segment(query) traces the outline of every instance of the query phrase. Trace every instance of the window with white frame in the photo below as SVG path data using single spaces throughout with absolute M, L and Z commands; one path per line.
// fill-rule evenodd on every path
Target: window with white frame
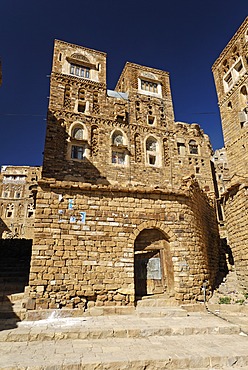
M 147 164 L 154 166 L 158 165 L 159 160 L 158 155 L 158 144 L 157 140 L 153 137 L 149 137 L 146 141 L 146 156 Z
M 245 70 L 243 62 L 241 57 L 239 57 L 239 53 L 238 55 L 237 51 L 233 58 L 235 61 L 231 67 L 228 71 L 224 76 L 223 78 L 224 88 L 225 92 L 229 91 L 232 87 L 245 72 Z
M 90 78 L 90 69 L 89 67 L 81 66 L 74 64 L 70 64 L 70 74 L 79 77 L 86 78 Z
M 141 89 L 147 91 L 154 93 L 158 93 L 158 83 L 154 82 L 148 81 L 141 79 Z
M 152 96 L 161 97 L 162 95 L 161 83 L 154 78 L 154 80 L 152 79 L 147 78 L 147 80 L 145 77 L 142 77 L 138 78 L 138 89 L 139 93 Z

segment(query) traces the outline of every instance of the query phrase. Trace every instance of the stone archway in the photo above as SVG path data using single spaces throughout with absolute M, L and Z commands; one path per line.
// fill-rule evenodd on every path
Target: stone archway
M 136 300 L 143 296 L 157 294 L 162 294 L 166 292 L 172 292 L 174 288 L 174 273 L 169 240 L 168 236 L 158 228 L 152 227 L 148 227 L 139 232 L 134 242 L 134 259 L 135 293 Z

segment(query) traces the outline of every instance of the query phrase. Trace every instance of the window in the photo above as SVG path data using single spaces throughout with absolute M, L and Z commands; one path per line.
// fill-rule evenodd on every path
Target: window
M 79 122 L 75 122 L 70 128 L 69 135 L 69 139 L 68 150 L 67 155 L 68 159 L 82 160 L 87 157 L 88 153 L 88 147 L 89 147 L 87 139 L 88 136 L 86 127 L 81 123 Z
M 117 164 L 124 165 L 125 163 L 125 153 L 120 151 L 112 151 L 112 162 L 113 164 Z
M 155 93 L 158 93 L 158 83 L 142 80 L 141 81 L 141 89 L 147 91 Z
M 245 70 L 242 59 L 237 51 L 237 50 L 236 46 L 233 51 L 232 61 L 231 59 L 232 64 L 230 68 L 226 71 L 227 67 L 229 67 L 228 63 L 226 66 L 226 70 L 224 67 L 224 71 L 227 72 L 224 77 L 223 80 L 225 92 L 229 91 L 237 80 L 245 73 Z
M 117 130 L 113 132 L 112 137 L 112 156 L 111 160 L 113 164 L 116 164 L 125 165 L 127 160 L 127 150 L 126 139 L 124 135 L 121 130 Z
M 242 106 L 243 108 L 244 106 L 244 108 L 248 106 L 248 94 L 246 86 L 242 86 L 242 88 L 240 90 L 240 102 Z
M 9 191 L 3 191 L 3 198 L 8 198 L 9 196 Z
M 155 117 L 153 116 L 148 116 L 148 123 L 149 125 L 153 125 L 155 122 Z
M 33 204 L 28 204 L 27 211 L 27 217 L 30 218 L 34 215 L 34 208 Z
M 198 146 L 195 140 L 190 140 L 189 145 L 189 153 L 192 154 L 198 154 Z
M 178 142 L 177 145 L 178 156 L 179 155 L 185 155 L 186 147 L 185 149 L 185 144 L 183 143 Z
M 78 76 L 76 77 L 90 78 L 90 69 L 88 67 L 80 66 L 72 64 L 70 66 L 70 74 L 73 75 Z
M 77 140 L 83 140 L 84 138 L 84 131 L 83 127 L 75 127 L 73 130 L 72 137 Z
M 18 191 L 16 191 L 15 194 L 15 198 L 19 199 L 21 197 L 21 193 Z
M 113 145 L 120 146 L 118 145 L 122 145 L 124 144 L 123 135 L 121 131 L 115 131 L 112 136 L 112 141 Z
M 78 112 L 81 113 L 85 113 L 86 107 L 86 103 L 78 102 Z
M 6 218 L 8 218 L 13 217 L 14 213 L 14 204 L 8 204 L 6 210 Z
M 158 164 L 158 144 L 156 139 L 152 137 L 151 137 L 147 139 L 146 144 L 146 154 L 147 162 L 148 164 L 153 166 Z
M 84 159 L 85 155 L 85 146 L 80 146 L 72 145 L 71 150 L 71 157 L 72 159 L 76 159 L 80 160 Z
M 248 124 L 248 114 L 246 113 L 246 109 L 244 109 L 244 110 L 238 113 L 239 117 L 239 120 L 241 128 L 242 128 Z
M 224 81 L 226 82 L 227 87 L 231 87 L 231 86 L 233 82 L 231 73 L 227 73 L 229 74 L 225 77 Z

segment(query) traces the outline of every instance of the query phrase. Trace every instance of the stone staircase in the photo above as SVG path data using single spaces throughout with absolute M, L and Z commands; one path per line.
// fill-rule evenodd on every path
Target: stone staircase
M 159 298 L 145 298 L 137 302 L 136 308 L 106 307 L 101 311 L 93 308 L 79 317 L 72 317 L 76 311 L 68 310 L 42 311 L 43 319 L 30 321 L 31 317 L 37 319 L 33 311 L 29 319 L 16 323 L 16 327 L 11 329 L 2 327 L 0 334 L 0 370 L 14 370 L 18 369 L 35 370 L 105 370 L 110 369 L 127 370 L 131 369 L 144 370 L 173 369 L 248 369 L 248 336 L 240 330 L 240 326 L 221 319 L 215 315 L 208 313 L 203 305 L 191 306 L 169 306 L 167 296 Z

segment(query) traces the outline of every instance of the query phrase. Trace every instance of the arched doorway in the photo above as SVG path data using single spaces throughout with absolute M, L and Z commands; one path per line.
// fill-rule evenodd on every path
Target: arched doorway
M 160 294 L 173 291 L 174 283 L 174 274 L 169 242 L 164 233 L 160 230 L 156 228 L 147 228 L 142 230 L 136 238 L 134 243 L 135 257 L 134 263 L 135 285 L 135 294 L 136 300 L 147 295 Z

